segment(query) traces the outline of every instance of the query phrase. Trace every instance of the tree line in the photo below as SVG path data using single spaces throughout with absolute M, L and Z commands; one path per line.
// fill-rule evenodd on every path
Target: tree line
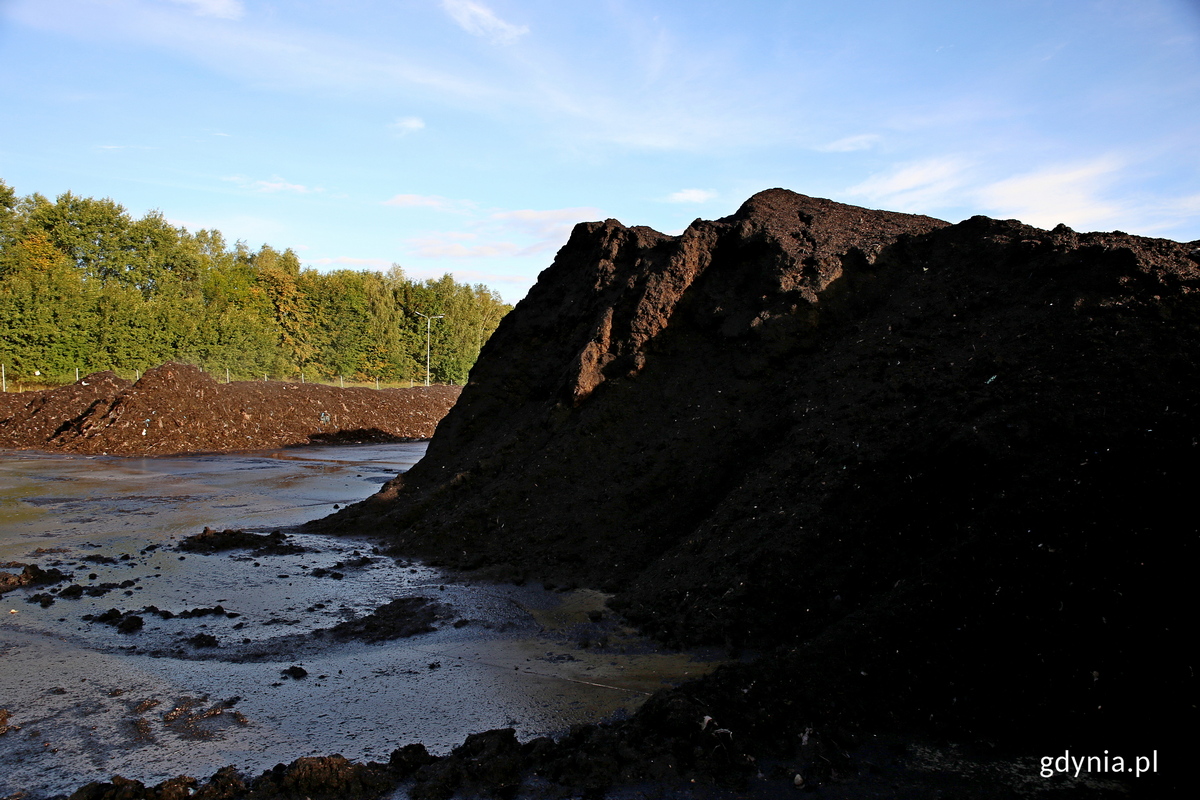
M 412 280 L 395 263 L 387 272 L 340 270 L 322 273 L 302 266 L 294 252 L 264 245 L 255 251 L 239 241 L 229 245 L 218 230 L 191 231 L 170 225 L 157 210 L 137 220 L 115 201 L 62 194 L 53 202 L 37 193 L 22 198 L 0 180 L 0 359 L 11 378 L 61 384 L 76 375 L 109 368 L 125 375 L 172 360 L 193 363 L 213 373 L 237 379 L 334 380 L 424 381 L 427 321 L 418 314 L 441 317 L 431 327 L 431 371 L 434 382 L 463 384 L 482 346 L 510 307 L 486 286 L 456 283 L 448 273 L 438 280 Z

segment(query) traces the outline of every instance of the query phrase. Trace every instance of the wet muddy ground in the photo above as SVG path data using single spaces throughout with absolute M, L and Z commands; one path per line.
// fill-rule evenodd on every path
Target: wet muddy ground
M 69 581 L 10 590 L 0 601 L 0 706 L 9 712 L 0 741 L 0 797 L 24 790 L 31 797 L 51 796 L 117 774 L 151 783 L 180 774 L 207 776 L 228 763 L 251 774 L 301 756 L 339 753 L 359 761 L 381 759 L 406 743 L 421 742 L 433 753 L 446 753 L 474 731 L 513 726 L 522 740 L 632 711 L 656 688 L 701 674 L 712 666 L 695 655 L 661 652 L 612 620 L 598 592 L 555 593 L 539 587 L 459 583 L 437 570 L 379 554 L 369 541 L 296 533 L 290 527 L 371 494 L 383 479 L 409 467 L 424 453 L 424 443 L 295 449 L 263 453 L 145 459 L 90 458 L 0 453 L 0 570 L 20 572 L 9 564 L 33 564 L 71 574 Z M 179 546 L 206 527 L 282 533 L 273 547 L 196 552 Z M 396 639 L 397 619 L 422 613 L 434 630 Z M 369 615 L 383 606 L 394 612 L 381 634 Z

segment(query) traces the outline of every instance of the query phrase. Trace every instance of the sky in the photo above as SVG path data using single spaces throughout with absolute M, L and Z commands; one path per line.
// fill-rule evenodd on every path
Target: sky
M 1185 241 L 1200 239 L 1200 0 L 840 0 L 687 0 L 0 0 L 0 178 L 20 194 L 108 196 L 138 217 L 156 208 L 175 225 L 221 230 L 228 240 L 295 250 L 304 265 L 319 269 L 385 269 L 396 262 L 414 279 L 452 274 L 461 282 L 486 284 L 512 303 L 522 298 L 579 221 L 610 218 L 677 234 L 695 219 L 725 217 L 755 192 L 776 186 L 852 204 L 961 220 L 980 213 L 1049 228 L 1061 222 L 1081 231 L 1118 230 Z

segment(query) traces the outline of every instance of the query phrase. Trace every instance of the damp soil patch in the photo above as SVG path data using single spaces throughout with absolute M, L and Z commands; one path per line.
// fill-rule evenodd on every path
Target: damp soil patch
M 242 549 L 251 550 L 257 555 L 286 555 L 306 552 L 304 547 L 288 540 L 288 536 L 280 531 L 276 531 L 269 534 L 256 534 L 241 530 L 230 529 L 219 531 L 205 527 L 201 533 L 186 538 L 177 546 L 180 551 L 207 554 Z
M 232 637 L 224 641 L 208 633 L 198 634 L 182 641 L 192 646 L 193 651 L 159 650 L 151 653 L 189 660 L 218 660 L 236 663 L 249 663 L 280 660 L 302 656 L 314 656 L 340 643 L 357 642 L 376 644 L 432 633 L 443 623 L 457 616 L 450 605 L 426 597 L 410 596 L 393 600 L 362 616 L 330 626 L 301 633 L 285 634 L 258 641 L 238 640 Z M 264 626 L 288 626 L 298 624 L 299 620 L 273 618 L 260 624 Z M 95 620 L 114 624 L 107 619 Z M 225 614 L 234 618 L 238 614 Z
M 379 642 L 410 637 L 435 630 L 435 623 L 453 618 L 453 611 L 445 604 L 420 596 L 400 598 L 389 602 L 364 617 L 340 623 L 328 630 L 331 637 L 342 640 L 356 640 L 368 642 Z

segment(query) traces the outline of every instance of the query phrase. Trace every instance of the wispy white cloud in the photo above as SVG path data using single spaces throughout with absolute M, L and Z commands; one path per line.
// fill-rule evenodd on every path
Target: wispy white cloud
M 515 25 L 500 18 L 488 6 L 469 0 L 442 0 L 442 7 L 456 24 L 470 34 L 489 39 L 495 43 L 509 44 L 529 32 L 528 27 Z
M 1049 228 L 1061 223 L 1080 230 L 1119 228 L 1143 235 L 1183 229 L 1194 229 L 1200 218 L 1200 194 L 1177 196 L 1162 195 L 1152 196 L 1128 189 L 1130 182 L 1137 180 L 1135 160 L 1109 154 L 1091 160 L 1052 164 L 1036 170 L 984 185 L 975 193 L 979 204 L 994 216 L 1015 218 L 1038 227 Z
M 517 243 L 499 240 L 487 241 L 479 241 L 476 234 L 461 232 L 442 232 L 408 240 L 413 255 L 425 258 L 445 258 L 460 259 L 491 258 L 517 255 L 522 249 Z
M 424 120 L 419 117 L 413 116 L 408 116 L 397 119 L 389 125 L 389 128 L 399 135 L 405 135 L 419 131 L 426 127 Z
M 1013 217 L 1029 224 L 1041 227 L 1052 227 L 1060 222 L 1073 227 L 1090 228 L 1110 223 L 1127 215 L 1130 209 L 1103 196 L 1105 191 L 1118 176 L 1124 165 L 1116 157 L 1106 156 L 1088 162 L 1051 166 L 988 184 L 977 190 L 976 194 L 982 206 L 997 216 Z
M 443 98 L 469 102 L 501 91 L 484 81 L 466 77 L 459 64 L 411 53 L 384 48 L 360 37 L 342 34 L 334 30 L 286 24 L 287 14 L 245 16 L 241 24 L 230 25 L 225 22 L 246 10 L 240 0 L 178 0 L 194 13 L 182 10 L 174 0 L 0 0 L 7 21 L 84 40 L 169 49 L 173 56 L 192 59 L 214 71 L 258 87 L 329 90 L 340 92 L 394 92 L 399 88 L 428 90 Z
M 326 191 L 320 187 L 310 187 L 299 184 L 291 183 L 278 176 L 263 180 L 252 180 L 242 175 L 222 177 L 222 180 L 233 183 L 244 189 L 265 193 L 288 192 L 299 194 L 319 193 Z
M 384 205 L 403 208 L 429 208 L 441 211 L 459 212 L 468 211 L 476 207 L 475 203 L 469 200 L 457 200 L 435 195 L 403 194 L 397 194 L 382 203 Z
M 188 6 L 197 16 L 206 16 L 234 20 L 239 19 L 245 15 L 245 8 L 241 0 L 167 0 L 174 4 Z
M 1155 218 L 1142 227 L 1143 233 L 1150 233 L 1182 226 L 1188 223 L 1194 223 L 1200 219 L 1200 193 L 1186 196 L 1166 199 L 1153 203 L 1150 207 Z
M 436 259 L 474 259 L 528 257 L 555 250 L 564 244 L 575 224 L 583 220 L 602 217 L 600 210 L 592 207 L 540 210 L 530 209 L 495 211 L 477 217 L 468 224 L 469 230 L 433 232 L 406 240 L 412 257 Z M 443 198 L 412 195 L 398 195 L 404 205 L 438 207 L 437 201 L 453 202 Z
M 816 148 L 822 152 L 851 152 L 869 149 L 879 142 L 881 138 L 879 134 L 860 134 L 842 138 Z
M 862 182 L 847 189 L 846 193 L 851 196 L 860 196 L 898 211 L 922 212 L 953 205 L 960 201 L 969 177 L 968 172 L 972 165 L 965 159 L 954 156 L 945 156 L 901 164 L 884 173 L 874 175 Z
M 673 193 L 667 197 L 667 202 L 680 203 L 704 203 L 718 196 L 717 192 L 712 190 L 694 189 L 684 189 Z
M 500 221 L 506 228 L 523 232 L 544 239 L 565 239 L 574 225 L 581 221 L 598 218 L 601 214 L 600 210 L 593 207 L 576 207 L 572 208 L 545 210 L 536 210 L 528 209 L 493 213 L 490 218 Z
M 995 166 L 986 169 L 981 159 L 971 160 L 953 155 L 897 165 L 845 190 L 847 195 L 863 197 L 887 209 L 919 213 L 937 213 L 942 209 L 1014 219 L 1039 227 L 1052 228 L 1060 222 L 1078 230 L 1103 230 L 1115 227 L 1145 235 L 1191 227 L 1200 219 L 1200 194 L 1153 197 L 1128 189 L 1138 181 L 1136 159 L 1111 153 L 1086 160 L 1057 161 L 996 180 Z
M 174 57 L 189 58 L 245 84 L 266 88 L 404 97 L 407 102 L 427 91 L 427 99 L 481 116 L 518 112 L 541 123 L 546 139 L 565 149 L 592 150 L 596 143 L 634 149 L 705 152 L 733 145 L 761 146 L 794 139 L 795 126 L 785 124 L 786 108 L 775 89 L 729 81 L 729 60 L 710 49 L 695 49 L 660 32 L 645 40 L 605 31 L 612 54 L 596 64 L 588 55 L 564 51 L 559 42 L 540 42 L 516 59 L 505 53 L 467 58 L 436 43 L 392 49 L 373 37 L 344 34 L 336 27 L 321 29 L 287 24 L 287 14 L 264 15 L 247 12 L 242 24 L 230 25 L 213 16 L 198 17 L 165 0 L 14 0 L 15 16 L 21 23 L 87 40 L 117 41 L 170 50 Z M 501 19 L 488 5 L 472 0 L 442 0 L 439 10 L 471 34 L 501 42 L 525 37 L 529 28 Z M 598 10 L 593 17 L 601 25 L 608 19 L 608 12 Z M 204 0 L 211 5 L 190 7 L 219 10 L 218 0 Z M 393 134 L 413 133 L 413 128 L 393 127 Z M 62 13 L 62 3 L 70 3 L 72 13 Z
M 293 233 L 293 229 L 286 221 L 247 214 L 232 214 L 234 215 L 186 219 L 175 217 L 167 217 L 167 223 L 177 227 L 184 227 L 193 232 L 201 230 L 220 231 L 228 242 L 243 240 L 250 244 L 280 241 Z
M 360 258 L 344 256 L 328 257 L 306 260 L 311 264 L 316 266 L 367 269 L 386 270 L 391 264 L 390 260 L 379 258 Z

